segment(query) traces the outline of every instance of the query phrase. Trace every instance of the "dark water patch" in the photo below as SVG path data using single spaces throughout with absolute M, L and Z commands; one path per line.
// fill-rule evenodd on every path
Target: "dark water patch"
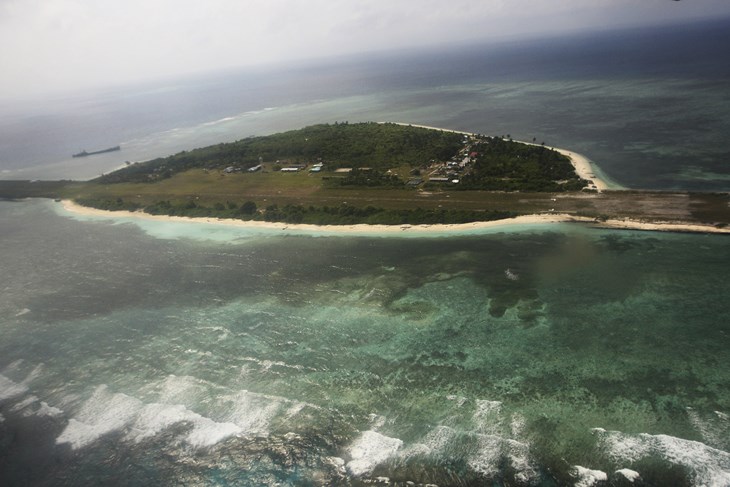
M 688 467 L 671 463 L 662 457 L 648 457 L 635 462 L 630 466 L 633 470 L 641 472 L 641 478 L 639 483 L 632 483 L 632 485 L 658 486 L 669 485 L 680 487 L 690 487 L 695 485 L 694 477 Z M 627 481 L 622 479 L 616 479 L 616 485 L 627 485 Z
M 63 478 L 64 472 L 72 456 L 68 450 L 56 448 L 55 438 L 63 429 L 65 421 L 52 417 L 27 416 L 21 413 L 12 411 L 9 404 L 0 404 L 0 413 L 6 419 L 0 423 L 0 479 L 7 485 L 57 485 L 59 478 Z
M 672 370 L 655 367 L 631 371 L 627 376 L 620 379 L 615 379 L 596 377 L 589 377 L 580 381 L 580 386 L 587 389 L 600 405 L 608 405 L 618 397 L 628 397 L 637 402 L 645 401 L 652 405 L 657 414 L 671 420 L 686 419 L 686 407 L 681 405 L 691 404 L 697 396 L 702 396 L 708 407 L 717 406 L 715 393 L 706 391 L 701 380 L 689 371 L 682 374 Z M 672 398 L 670 402 L 666 400 Z

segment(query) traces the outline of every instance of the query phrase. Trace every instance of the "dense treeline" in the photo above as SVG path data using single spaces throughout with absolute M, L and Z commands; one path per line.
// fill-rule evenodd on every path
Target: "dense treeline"
M 416 208 L 412 209 L 387 209 L 370 206 L 363 208 L 345 204 L 331 207 L 327 206 L 321 207 L 294 205 L 279 206 L 275 204 L 259 209 L 253 201 L 247 201 L 240 205 L 234 202 L 218 203 L 211 207 L 199 205 L 193 199 L 182 203 L 172 203 L 168 201 L 161 201 L 144 207 L 136 203 L 118 199 L 77 199 L 78 204 L 106 210 L 117 211 L 123 210 L 130 211 L 142 210 L 148 214 L 193 217 L 205 217 L 306 224 L 329 225 L 374 224 L 392 225 L 411 224 L 452 224 L 496 220 L 517 216 L 517 213 L 508 211 L 485 211 L 463 210 L 431 209 Z
M 341 123 L 316 125 L 297 130 L 266 136 L 246 138 L 232 143 L 225 143 L 179 153 L 171 156 L 134 164 L 98 178 L 98 182 L 106 183 L 129 182 L 150 182 L 167 178 L 176 173 L 195 168 L 220 169 L 233 166 L 245 169 L 255 166 L 261 161 L 268 162 L 283 160 L 293 162 L 308 162 L 318 160 L 325 162 L 327 171 L 342 167 L 362 168 L 367 167 L 384 171 L 390 168 L 406 164 L 419 165 L 435 160 L 447 160 L 462 148 L 463 136 L 455 133 L 389 123 L 363 123 L 351 124 Z
M 473 189 L 486 190 L 550 192 L 579 190 L 587 185 L 587 181 L 581 179 L 576 175 L 573 165 L 567 157 L 554 150 L 542 146 L 530 145 L 496 137 L 481 140 L 473 145 L 472 149 L 477 155 L 470 172 L 464 176 L 456 189 Z

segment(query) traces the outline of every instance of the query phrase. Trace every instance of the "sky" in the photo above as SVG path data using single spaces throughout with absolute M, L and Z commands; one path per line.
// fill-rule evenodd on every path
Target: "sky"
M 326 0 L 0 0 L 0 98 L 31 97 L 48 92 L 81 90 L 235 67 L 267 65 L 400 48 L 427 47 L 474 41 L 508 40 L 669 23 L 706 18 L 730 17 L 730 0 Z

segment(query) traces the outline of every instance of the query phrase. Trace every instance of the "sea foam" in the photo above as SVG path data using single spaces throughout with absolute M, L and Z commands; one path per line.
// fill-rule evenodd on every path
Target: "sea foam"
M 87 446 L 109 433 L 117 431 L 127 431 L 123 439 L 138 442 L 156 435 L 174 425 L 183 422 L 190 425 L 191 429 L 183 439 L 192 447 L 205 447 L 213 445 L 229 437 L 240 433 L 242 428 L 230 422 L 218 422 L 189 410 L 185 406 L 156 403 L 146 404 L 137 399 L 122 393 L 112 393 L 105 384 L 97 388 L 92 395 L 83 405 L 75 417 L 70 419 L 68 425 L 57 439 L 58 444 L 69 443 L 73 449 L 78 449 Z
M 396 438 L 391 438 L 372 430 L 362 434 L 350 447 L 352 459 L 347 465 L 347 469 L 352 475 L 362 476 L 371 473 L 377 465 L 389 460 L 395 463 L 438 458 L 447 462 L 451 459 L 464 459 L 471 470 L 486 477 L 498 476 L 505 459 L 515 471 L 515 479 L 527 485 L 539 479 L 539 473 L 531 456 L 529 443 L 497 434 L 500 429 L 511 429 L 519 435 L 524 427 L 525 418 L 518 414 L 506 417 L 502 411 L 502 403 L 497 401 L 477 400 L 471 415 L 470 428 L 465 429 L 443 424 L 435 426 L 416 442 L 404 446 L 402 441 Z M 457 412 L 466 401 L 459 401 L 453 406 Z
M 577 479 L 573 487 L 590 487 L 599 482 L 604 482 L 608 480 L 608 476 L 604 471 L 590 469 L 577 465 L 573 469 L 572 475 Z
M 69 443 L 73 449 L 81 448 L 92 443 L 104 435 L 122 428 L 133 421 L 137 413 L 143 406 L 141 401 L 121 393 L 111 393 L 105 384 L 97 388 L 89 399 L 84 403 L 76 417 L 70 419 L 68 425 L 57 439 L 58 444 Z
M 599 436 L 600 442 L 614 460 L 622 462 L 632 463 L 649 456 L 658 456 L 672 463 L 686 467 L 693 474 L 693 484 L 710 487 L 727 487 L 730 483 L 730 453 L 711 447 L 700 442 L 664 435 L 654 435 L 646 434 L 630 435 L 615 431 L 607 431 L 595 428 L 594 432 Z
M 10 410 L 13 412 L 19 412 L 38 402 L 38 398 L 33 395 L 29 395 L 22 400 L 16 403 Z
M 2 401 L 14 399 L 26 393 L 29 389 L 25 385 L 16 383 L 3 375 L 0 375 L 0 401 Z
M 351 460 L 347 463 L 346 468 L 352 475 L 359 476 L 366 475 L 372 472 L 377 465 L 385 461 L 396 454 L 403 445 L 402 440 L 383 435 L 374 431 L 366 431 L 358 438 L 353 442 L 349 449 Z
M 183 423 L 189 428 L 182 438 L 185 443 L 196 448 L 209 447 L 230 437 L 239 435 L 256 436 L 268 436 L 273 418 L 280 417 L 289 420 L 308 407 L 316 407 L 302 402 L 242 390 L 221 395 L 219 386 L 190 376 L 179 376 L 170 375 L 160 382 L 146 387 L 141 391 L 146 398 L 152 398 L 154 402 L 148 403 L 122 393 L 114 393 L 105 385 L 98 386 L 92 394 L 81 406 L 57 440 L 58 444 L 67 443 L 75 449 L 86 447 L 110 432 L 121 432 L 123 440 L 138 443 L 153 437 L 175 425 Z M 195 404 L 204 409 L 205 416 L 188 408 L 188 404 Z
M 616 471 L 615 473 L 623 477 L 630 482 L 635 482 L 635 481 L 640 479 L 640 476 L 641 477 L 639 473 L 633 470 L 627 468 L 623 468 Z

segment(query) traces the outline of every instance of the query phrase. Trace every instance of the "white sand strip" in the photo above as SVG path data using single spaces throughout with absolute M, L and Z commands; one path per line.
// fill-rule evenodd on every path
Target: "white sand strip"
M 70 200 L 65 200 L 61 203 L 65 210 L 79 215 L 109 218 L 134 218 L 155 221 L 167 222 L 200 223 L 252 229 L 262 229 L 298 232 L 324 232 L 328 233 L 370 235 L 377 234 L 458 233 L 466 231 L 508 226 L 570 222 L 588 224 L 592 226 L 603 228 L 628 229 L 660 231 L 730 234 L 730 228 L 718 228 L 711 225 L 691 224 L 680 222 L 643 222 L 626 219 L 601 221 L 586 217 L 580 217 L 568 214 L 542 214 L 524 215 L 507 219 L 459 224 L 403 225 L 369 225 L 365 224 L 345 225 L 290 224 L 286 223 L 213 218 L 197 218 L 148 214 L 141 211 L 110 211 L 81 206 Z

